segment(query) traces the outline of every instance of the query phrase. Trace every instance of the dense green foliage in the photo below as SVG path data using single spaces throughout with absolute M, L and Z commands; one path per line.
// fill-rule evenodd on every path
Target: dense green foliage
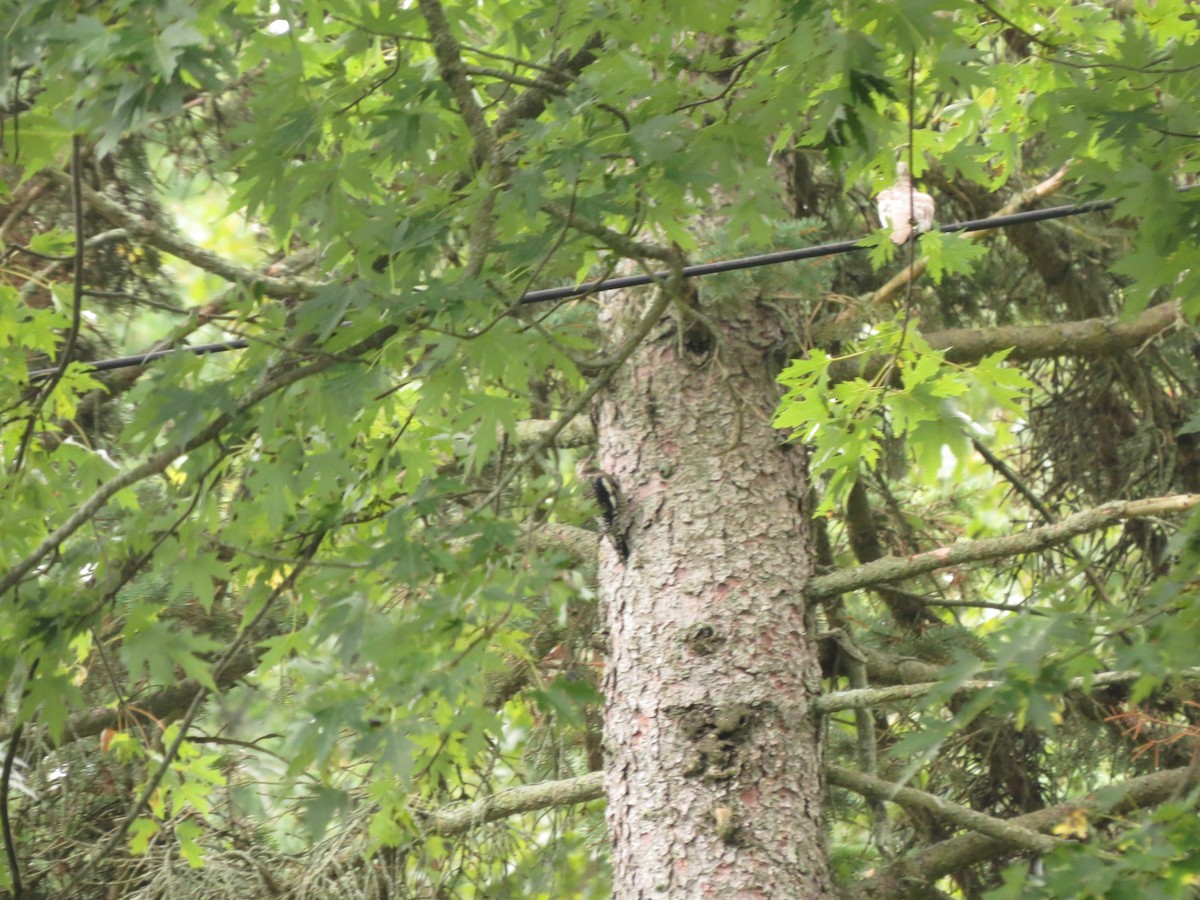
M 911 553 L 1042 523 L 1031 495 L 1057 516 L 1109 501 L 1200 490 L 1200 379 L 1185 328 L 1135 347 L 1086 353 L 992 353 L 957 361 L 919 334 L 1126 315 L 1175 299 L 1186 322 L 1200 318 L 1200 194 L 1188 190 L 1200 166 L 1200 42 L 1194 5 L 1179 0 L 1053 3 L 512 0 L 491 3 L 8 1 L 0 56 L 4 133 L 0 329 L 0 652 L 9 808 L 24 882 L 52 895 L 97 896 L 109 880 L 149 896 L 246 896 L 268 888 L 338 897 L 388 882 L 399 896 L 608 896 L 603 821 L 598 803 L 527 813 L 454 835 L 431 836 L 431 811 L 517 784 L 578 776 L 597 766 L 602 637 L 595 634 L 594 562 L 566 540 L 594 514 L 573 473 L 586 443 L 518 425 L 561 418 L 606 364 L 593 298 L 539 306 L 517 304 L 526 290 L 663 265 L 672 245 L 693 261 L 864 236 L 875 251 L 701 282 L 710 297 L 784 305 L 812 328 L 780 339 L 789 357 L 777 425 L 811 446 L 825 567 L 867 562 L 855 538 L 855 486 L 883 552 Z M 881 774 L 1003 818 L 1189 761 L 1198 707 L 1176 674 L 1196 661 L 1198 530 L 1169 515 L 1103 528 L 1062 548 L 912 582 L 939 627 L 912 628 L 866 592 L 826 603 L 825 616 L 862 643 L 939 668 L 945 690 L 877 715 Z M 942 883 L 963 896 L 1186 896 L 1200 865 L 1193 792 L 1149 812 L 1057 833 L 1082 839 L 1029 869 L 1027 854 L 1005 852 Z M 939 222 L 986 216 L 1068 164 L 1059 199 L 1119 198 L 1114 211 L 987 237 L 925 235 L 930 280 L 871 299 L 913 248 L 894 250 L 868 212 L 870 195 L 891 181 L 899 153 L 940 201 Z M 866 806 L 838 792 L 829 808 L 833 858 L 848 881 L 888 865 Z M 176 355 L 136 369 L 94 374 L 81 361 L 236 336 L 249 342 L 240 353 Z M 946 822 L 895 814 L 895 850 L 948 838 Z M 864 724 L 831 716 L 829 761 L 852 766 Z M 73 165 L 83 180 L 84 271 L 74 280 Z M 1141 677 L 1098 698 L 1076 688 L 1108 669 Z M 986 671 L 989 689 L 949 702 L 955 688 Z M 891 361 L 873 372 L 835 368 L 873 358 Z M 973 449 L 972 441 L 1009 461 L 1001 470 Z M 115 708 L 103 731 L 86 723 Z

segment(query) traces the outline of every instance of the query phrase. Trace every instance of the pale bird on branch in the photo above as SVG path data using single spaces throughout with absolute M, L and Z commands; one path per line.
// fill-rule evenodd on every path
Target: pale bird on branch
M 897 166 L 897 179 L 895 184 L 879 193 L 877 197 L 877 210 L 883 226 L 891 228 L 891 239 L 897 246 L 908 241 L 914 230 L 918 233 L 929 231 L 932 227 L 935 209 L 934 199 L 928 194 L 914 189 L 907 166 L 900 162 Z

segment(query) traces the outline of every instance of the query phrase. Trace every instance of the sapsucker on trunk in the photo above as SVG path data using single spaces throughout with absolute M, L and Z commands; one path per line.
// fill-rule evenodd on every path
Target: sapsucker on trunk
M 619 487 L 609 475 L 596 468 L 590 456 L 580 462 L 577 471 L 577 476 L 600 510 L 598 521 L 602 530 L 608 537 L 622 562 L 628 561 L 629 551 L 626 535 L 624 499 Z

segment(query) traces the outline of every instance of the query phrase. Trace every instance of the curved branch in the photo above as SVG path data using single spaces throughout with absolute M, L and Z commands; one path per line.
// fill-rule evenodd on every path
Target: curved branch
M 813 600 L 834 596 L 853 590 L 905 579 L 955 565 L 1009 557 L 1019 554 L 1039 551 L 1065 542 L 1076 536 L 1110 526 L 1125 519 L 1184 512 L 1200 504 L 1200 494 L 1181 494 L 1133 501 L 1115 501 L 1067 517 L 1055 524 L 1026 530 L 1022 533 L 1005 537 L 962 542 L 907 557 L 890 557 L 856 567 L 810 579 L 805 586 L 806 597 Z

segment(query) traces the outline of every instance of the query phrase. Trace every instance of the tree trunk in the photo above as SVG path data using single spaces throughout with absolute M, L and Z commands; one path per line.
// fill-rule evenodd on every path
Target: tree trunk
M 596 410 L 599 464 L 624 494 L 624 526 L 630 555 L 624 562 L 610 545 L 601 560 L 601 590 L 612 649 L 606 673 L 607 815 L 613 848 L 614 892 L 617 897 L 817 898 L 831 894 L 822 823 L 821 750 L 809 702 L 819 689 L 819 671 L 799 589 L 810 572 L 810 529 L 799 499 L 805 496 L 805 457 L 799 446 L 784 446 L 770 423 L 779 361 L 770 352 L 785 334 L 784 325 L 768 310 L 748 302 L 701 310 L 716 334 L 693 318 L 665 319 L 625 364 Z M 633 317 L 634 298 L 607 305 L 601 321 L 617 341 Z

